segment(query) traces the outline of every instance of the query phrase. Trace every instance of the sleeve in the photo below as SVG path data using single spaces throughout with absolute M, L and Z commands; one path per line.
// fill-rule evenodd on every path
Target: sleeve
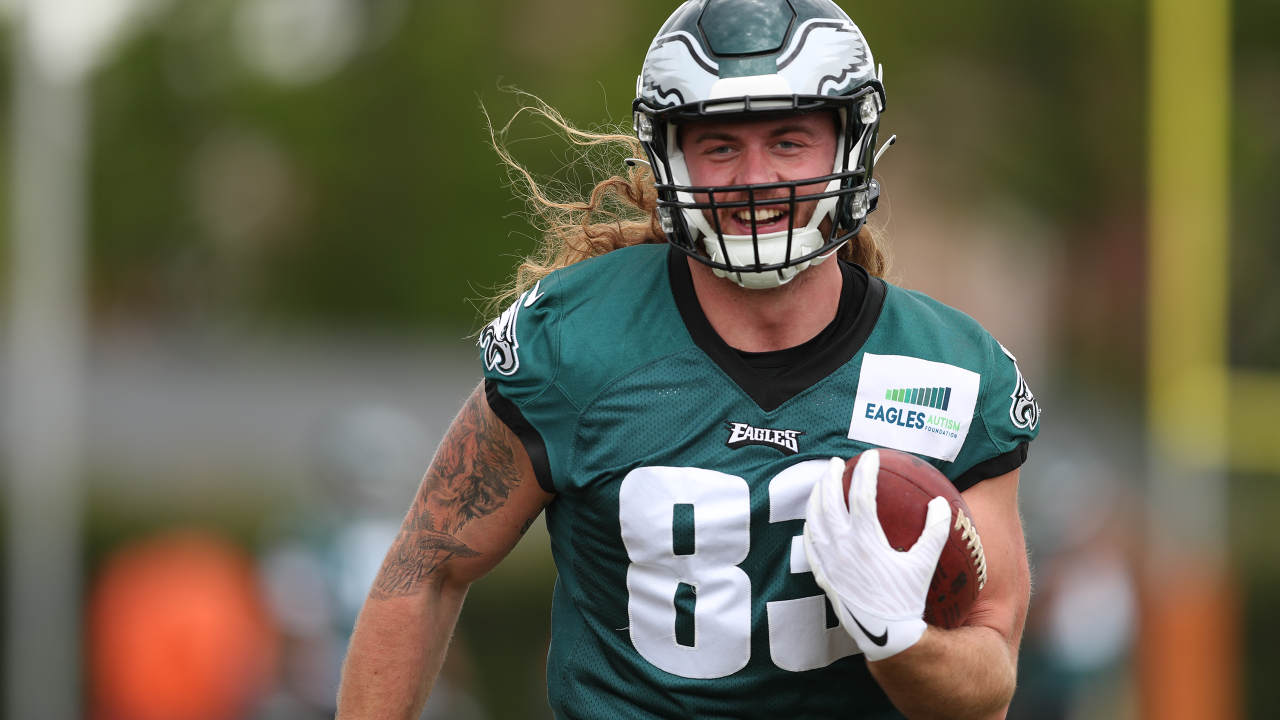
M 491 410 L 520 440 L 531 460 L 539 485 L 547 492 L 556 493 L 546 441 L 541 431 L 528 420 L 522 408 L 537 400 L 554 381 L 558 370 L 558 322 L 555 307 L 543 285 L 554 285 L 554 278 L 550 276 L 522 295 L 506 310 L 483 329 L 477 342 L 484 374 L 486 399 Z
M 1017 365 L 1016 358 L 995 339 L 988 336 L 987 371 L 983 373 L 980 400 L 975 411 L 973 433 L 953 465 L 957 468 L 965 468 L 955 477 L 954 484 L 962 492 L 985 479 L 1001 476 L 1021 467 L 1028 457 L 1029 444 L 1039 434 L 1040 408 Z

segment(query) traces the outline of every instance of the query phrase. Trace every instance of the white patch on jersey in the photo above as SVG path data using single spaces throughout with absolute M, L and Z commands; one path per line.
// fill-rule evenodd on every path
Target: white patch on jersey
M 1016 381 L 1014 392 L 1010 396 L 1012 401 L 1009 413 L 1011 422 L 1018 428 L 1036 430 L 1040 416 L 1040 409 L 1038 403 L 1026 382 L 1017 365 L 1017 360 L 1008 349 L 1001 344 L 1001 350 L 1015 363 Z
M 981 375 L 956 366 L 904 356 L 886 356 L 865 354 L 861 370 L 848 438 L 873 445 L 915 453 L 951 462 L 956 459 L 967 437 L 979 392 Z

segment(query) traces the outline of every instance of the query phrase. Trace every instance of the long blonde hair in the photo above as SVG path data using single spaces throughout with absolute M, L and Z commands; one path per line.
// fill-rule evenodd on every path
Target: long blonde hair
M 499 130 L 489 121 L 492 146 L 508 169 L 509 178 L 515 190 L 526 198 L 529 220 L 542 236 L 537 250 L 522 259 L 512 279 L 489 301 L 486 317 L 492 317 L 554 270 L 625 247 L 668 242 L 657 218 L 657 196 L 651 171 L 644 165 L 629 168 L 624 176 L 614 173 L 629 158 L 644 158 L 644 150 L 627 125 L 617 124 L 590 130 L 580 130 L 538 97 L 515 90 L 522 103 L 509 122 Z M 512 157 L 506 143 L 513 122 L 526 113 L 540 118 L 570 143 L 575 165 L 596 181 L 587 198 L 566 182 L 541 181 Z M 839 258 L 862 266 L 874 277 L 885 277 L 892 259 L 884 231 L 870 222 L 837 252 Z

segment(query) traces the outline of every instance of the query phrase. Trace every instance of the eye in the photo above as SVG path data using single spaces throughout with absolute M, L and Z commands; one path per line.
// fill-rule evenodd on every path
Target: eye
M 715 147 L 710 151 L 714 154 L 724 155 L 732 152 L 732 148 L 728 145 Z
M 777 144 L 777 148 L 786 150 L 798 148 L 799 144 L 793 141 L 789 140 L 782 140 Z

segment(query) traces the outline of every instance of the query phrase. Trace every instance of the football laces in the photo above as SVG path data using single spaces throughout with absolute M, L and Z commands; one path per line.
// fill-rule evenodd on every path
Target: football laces
M 961 537 L 967 544 L 976 565 L 979 582 L 979 592 L 984 588 L 987 578 L 987 568 L 982 544 L 978 534 L 967 514 L 961 510 L 957 509 L 957 518 L 953 529 L 961 530 Z

